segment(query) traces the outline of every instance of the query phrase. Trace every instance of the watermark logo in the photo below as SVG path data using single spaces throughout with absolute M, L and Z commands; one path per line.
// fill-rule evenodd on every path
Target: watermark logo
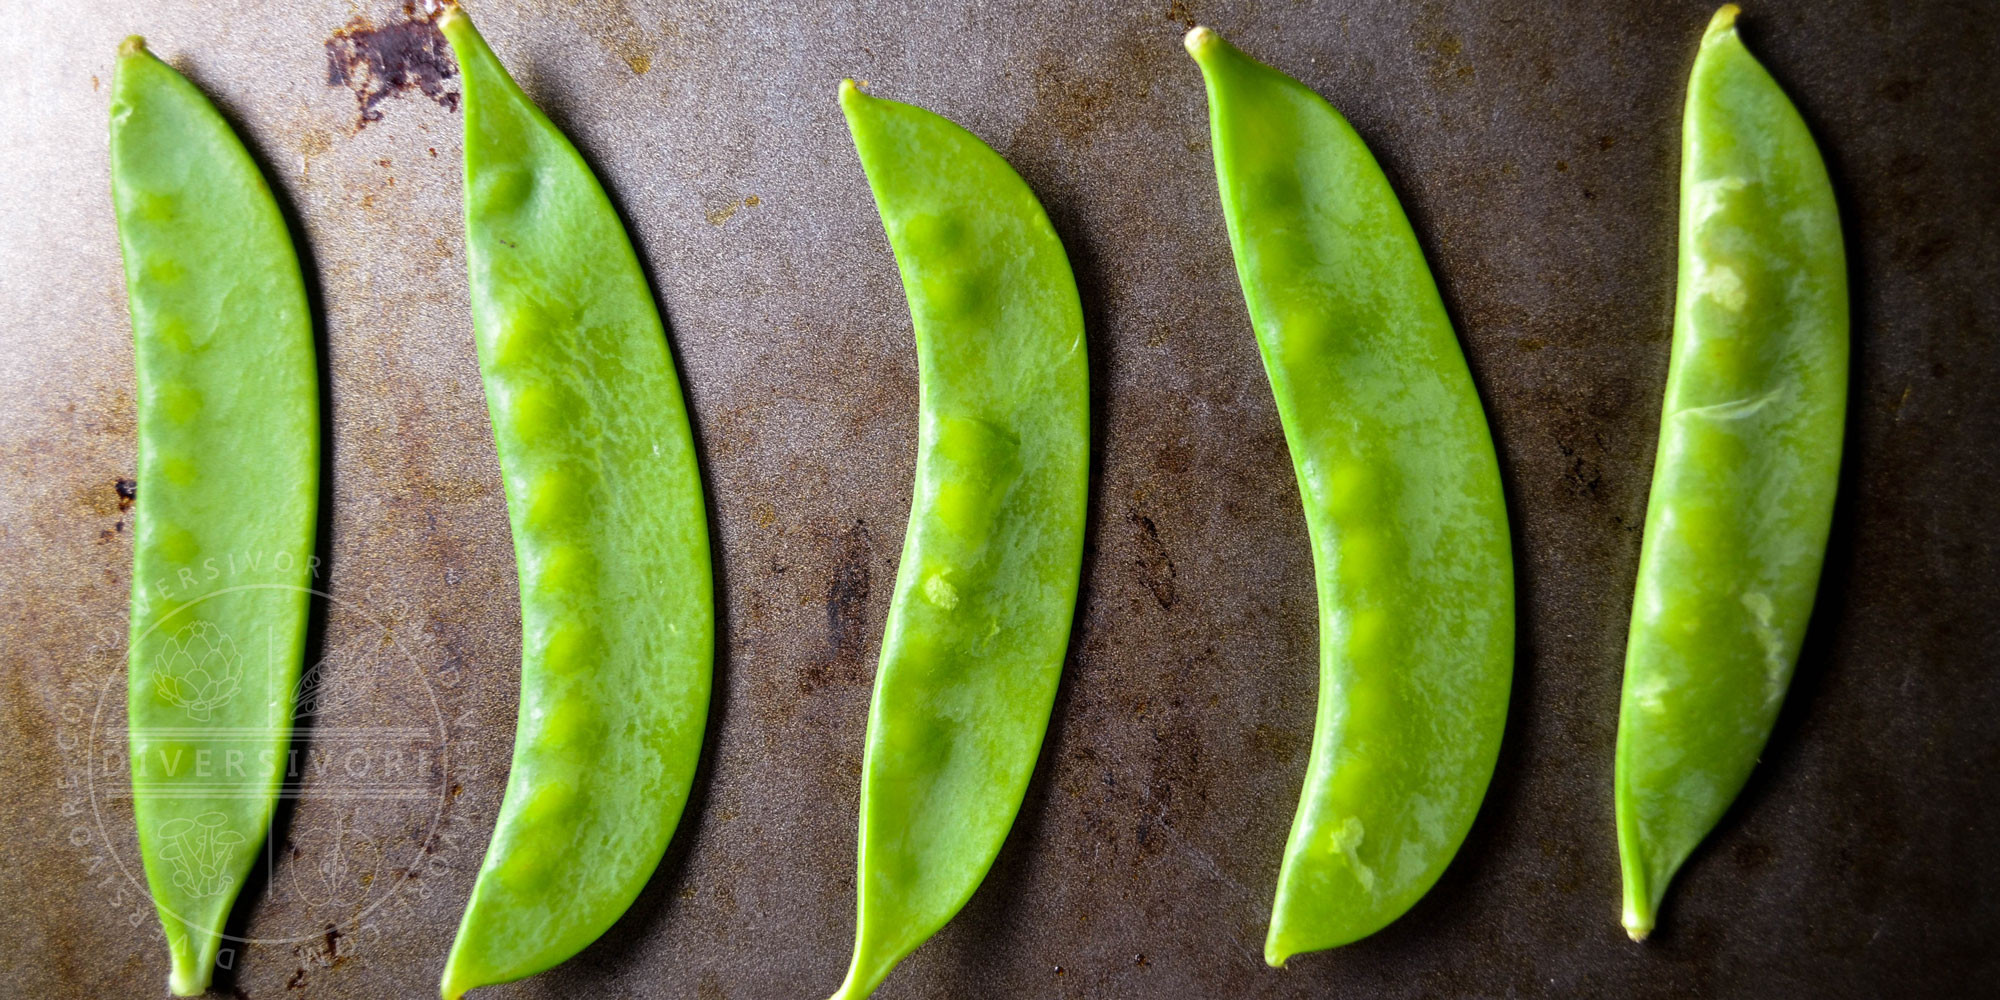
M 249 839 L 229 826 L 227 816 L 220 812 L 208 812 L 192 818 L 178 817 L 159 824 L 156 839 L 160 846 L 159 857 L 171 866 L 172 880 L 189 897 L 198 899 L 220 895 L 232 887 L 232 863 L 238 851 Z
M 456 666 L 434 677 L 424 666 L 422 615 L 413 600 L 374 592 L 350 596 L 273 581 L 274 571 L 304 565 L 318 578 L 318 560 L 243 554 L 204 561 L 221 571 L 205 578 L 160 581 L 150 625 L 130 636 L 136 657 L 109 627 L 96 645 L 99 682 L 70 687 L 60 713 L 67 774 L 58 786 L 75 794 L 69 842 L 86 852 L 85 868 L 102 896 L 134 927 L 159 926 L 153 911 L 211 910 L 218 896 L 252 909 L 239 937 L 226 935 L 220 964 L 228 968 L 242 945 L 290 945 L 302 955 L 340 939 L 352 948 L 381 935 L 398 919 L 418 919 L 458 841 L 443 825 L 458 782 L 469 776 L 448 753 Z M 295 674 L 296 645 L 271 629 L 305 604 L 323 624 L 309 664 Z
M 232 640 L 212 622 L 197 620 L 187 625 L 167 641 L 155 664 L 155 683 L 162 699 L 185 710 L 190 720 L 207 723 L 214 711 L 227 705 L 240 692 L 241 659 Z

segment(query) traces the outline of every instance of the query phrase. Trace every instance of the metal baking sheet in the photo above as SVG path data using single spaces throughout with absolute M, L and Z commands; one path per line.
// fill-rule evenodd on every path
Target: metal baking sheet
M 1941 997 L 1977 995 L 2000 977 L 2000 801 L 1999 568 L 1990 516 L 2000 492 L 2000 182 L 2000 17 L 1989 3 L 1921 1 L 1751 2 L 1743 30 L 1819 135 L 1836 177 L 1853 264 L 1856 362 L 1841 504 L 1817 618 L 1777 734 L 1743 798 L 1677 883 L 1655 941 L 1633 946 L 1620 931 L 1610 789 L 1619 673 L 1672 316 L 1679 103 L 1707 3 L 1559 2 L 768 3 L 757 0 L 475 0 L 472 11 L 499 54 L 602 174 L 652 271 L 697 422 L 726 624 L 704 763 L 688 816 L 648 889 L 603 939 L 555 971 L 483 996 L 764 998 L 824 996 L 842 977 L 852 928 L 855 807 L 869 685 L 907 510 L 915 434 L 915 358 L 894 265 L 833 98 L 843 75 L 956 118 L 1003 153 L 1039 192 L 1072 256 L 1090 327 L 1095 474 L 1079 621 L 1042 761 L 1006 850 L 965 912 L 890 978 L 880 997 Z M 327 373 L 330 496 L 305 797 L 287 805 L 270 864 L 240 909 L 223 995 L 382 998 L 431 994 L 502 792 L 516 708 L 518 589 L 465 305 L 455 71 L 438 41 L 394 2 L 0 2 L 0 796 L 0 994 L 27 997 L 161 996 L 167 967 L 137 870 L 119 757 L 133 465 L 132 351 L 105 168 L 108 85 L 118 39 L 137 32 L 214 96 L 260 157 L 303 239 Z M 1197 19 L 1309 83 L 1350 117 L 1392 174 L 1440 280 L 1495 428 L 1508 491 L 1520 585 L 1520 654 L 1505 744 L 1486 806 L 1453 867 L 1413 912 L 1364 943 L 1265 969 L 1259 946 L 1314 717 L 1316 635 L 1309 555 L 1292 473 L 1236 285 L 1214 187 L 1201 82 L 1178 37 Z

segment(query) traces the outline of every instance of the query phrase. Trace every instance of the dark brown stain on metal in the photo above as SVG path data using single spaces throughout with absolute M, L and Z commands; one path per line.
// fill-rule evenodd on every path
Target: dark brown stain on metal
M 1415 49 L 1429 56 L 1429 78 L 1440 89 L 1454 89 L 1470 81 L 1474 74 L 1473 66 L 1465 56 L 1463 42 L 1447 29 L 1447 14 L 1440 3 L 1427 3 L 1412 25 Z
M 834 557 L 834 567 L 828 582 L 824 601 L 827 639 L 824 651 L 810 661 L 801 680 L 801 690 L 810 693 L 831 683 L 856 683 L 866 678 L 861 656 L 868 646 L 867 608 L 872 576 L 871 561 L 872 538 L 864 520 L 856 522 L 828 541 Z
M 433 21 L 406 5 L 403 19 L 378 27 L 359 14 L 325 41 L 328 86 L 352 89 L 358 106 L 357 130 L 383 117 L 378 105 L 393 95 L 415 90 L 446 108 L 457 110 L 460 93 L 445 82 L 457 75 L 457 67 L 446 42 Z
M 1140 577 L 1163 610 L 1171 609 L 1176 599 L 1175 580 L 1177 573 L 1174 562 L 1161 538 L 1156 524 L 1152 518 L 1133 508 L 1127 512 L 1127 520 L 1136 529 L 1135 534 L 1139 555 L 1134 561 Z
M 134 479 L 120 478 L 115 484 L 114 488 L 119 499 L 117 505 L 121 512 L 130 510 L 136 498 L 137 483 Z

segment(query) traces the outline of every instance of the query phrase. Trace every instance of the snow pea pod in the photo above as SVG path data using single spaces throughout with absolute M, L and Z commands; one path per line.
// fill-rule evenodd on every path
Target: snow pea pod
M 1359 136 L 1331 106 L 1299 82 L 1250 58 L 1207 28 L 1197 27 L 1184 42 L 1206 77 L 1215 163 L 1226 223 L 1249 313 L 1299 481 L 1314 561 L 1321 634 L 1319 705 L 1303 792 L 1283 857 L 1265 955 L 1274 967 L 1298 953 L 1341 945 L 1371 934 L 1406 911 L 1437 879 L 1468 831 L 1490 779 L 1505 719 L 1513 655 L 1513 586 L 1508 527 L 1491 436 L 1455 334 L 1409 223 L 1385 176 Z
M 314 555 L 320 447 L 315 344 L 303 281 L 288 227 L 261 172 L 227 122 L 193 84 L 156 58 L 135 35 L 121 46 L 112 89 L 110 147 L 114 209 L 125 263 L 137 376 L 137 468 L 128 681 L 130 750 L 140 855 L 171 953 L 170 989 L 177 995 L 198 995 L 210 984 L 222 929 L 269 829 L 290 737 L 295 689 L 300 673 Z
M 1088 376 L 1079 297 L 1064 250 L 1035 195 L 997 153 L 954 123 L 917 107 L 867 96 L 847 81 L 839 98 L 897 261 L 913 320 L 920 370 L 919 435 L 913 503 L 885 633 L 869 718 L 860 801 L 857 932 L 852 964 L 836 1000 L 866 998 L 897 964 L 960 910 L 989 870 L 1018 811 L 1043 740 L 1067 647 L 1080 570 L 1088 471 Z
M 1815 594 L 1832 516 L 1845 418 L 1849 325 L 1844 248 L 1829 177 L 1809 131 L 1784 92 L 1744 46 L 1735 28 L 1736 6 L 1720 8 L 1703 36 L 1691 75 L 1684 116 L 1677 303 L 1661 428 L 1632 613 L 1616 748 L 1615 807 L 1624 889 L 1623 924 L 1634 941 L 1647 937 L 1670 879 L 1739 793 L 1768 738 L 1795 665 Z
M 530 975 L 564 961 L 596 938 L 626 910 L 657 866 L 689 796 L 707 718 L 714 642 L 713 589 L 706 518 L 690 426 L 659 313 L 627 233 L 599 183 L 574 148 L 516 85 L 462 10 L 450 4 L 439 19 L 462 72 L 467 259 L 474 331 L 513 533 L 521 590 L 523 648 L 520 710 L 511 772 L 490 844 L 441 979 L 443 997 Z

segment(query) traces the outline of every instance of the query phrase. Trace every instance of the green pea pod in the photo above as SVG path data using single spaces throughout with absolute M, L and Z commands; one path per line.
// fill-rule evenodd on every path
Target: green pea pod
M 1088 375 L 1079 296 L 1064 250 L 1035 195 L 997 153 L 954 123 L 917 107 L 866 96 L 848 81 L 839 98 L 899 267 L 913 319 L 920 368 L 919 435 L 913 504 L 888 619 L 869 720 L 860 803 L 858 917 L 853 963 L 835 998 L 865 998 L 903 958 L 940 929 L 966 902 L 990 868 L 1018 811 L 1043 740 L 1068 643 L 1079 577 L 1088 473 Z
M 1616 756 L 1615 805 L 1624 887 L 1623 923 L 1635 941 L 1646 938 L 1671 878 L 1737 795 L 1766 743 L 1793 671 L 1812 606 L 1830 527 L 1842 444 L 1849 345 L 1846 269 L 1838 215 L 1826 169 L 1806 126 L 1782 90 L 1744 47 L 1735 28 L 1736 6 L 1719 9 L 1705 33 L 1692 71 L 1684 117 L 1678 295 L 1658 454 L 1645 525 L 1626 663 Z
M 573 956 L 627 910 L 657 865 L 686 805 L 703 739 L 714 649 L 713 587 L 706 516 L 688 419 L 662 323 L 641 265 L 613 206 L 576 150 L 515 84 L 461 9 L 452 4 L 439 20 L 462 71 L 467 252 L 473 323 L 513 533 L 521 588 L 523 654 L 520 711 L 512 767 L 496 827 L 442 978 L 442 996 L 531 975 Z
M 1217 176 L 1239 276 L 1300 485 L 1315 565 L 1321 640 L 1319 708 L 1304 788 L 1284 854 L 1265 954 L 1274 967 L 1301 952 L 1339 946 L 1373 933 L 1406 911 L 1428 890 L 1457 851 L 1484 797 L 1504 726 L 1513 654 L 1513 588 L 1508 525 L 1490 433 L 1452 326 L 1403 210 L 1367 146 L 1335 110 L 1305 86 L 1242 53 L 1208 28 L 1195 28 L 1185 43 L 1206 77 Z
M 255 162 L 219 112 L 189 81 L 152 55 L 136 35 L 120 46 L 111 102 L 111 179 L 134 333 L 137 383 L 137 472 L 128 700 L 135 815 L 143 864 L 171 953 L 170 989 L 177 995 L 200 994 L 210 982 L 224 924 L 267 837 L 289 744 L 313 569 L 320 445 L 315 344 L 302 276 L 286 222 Z

